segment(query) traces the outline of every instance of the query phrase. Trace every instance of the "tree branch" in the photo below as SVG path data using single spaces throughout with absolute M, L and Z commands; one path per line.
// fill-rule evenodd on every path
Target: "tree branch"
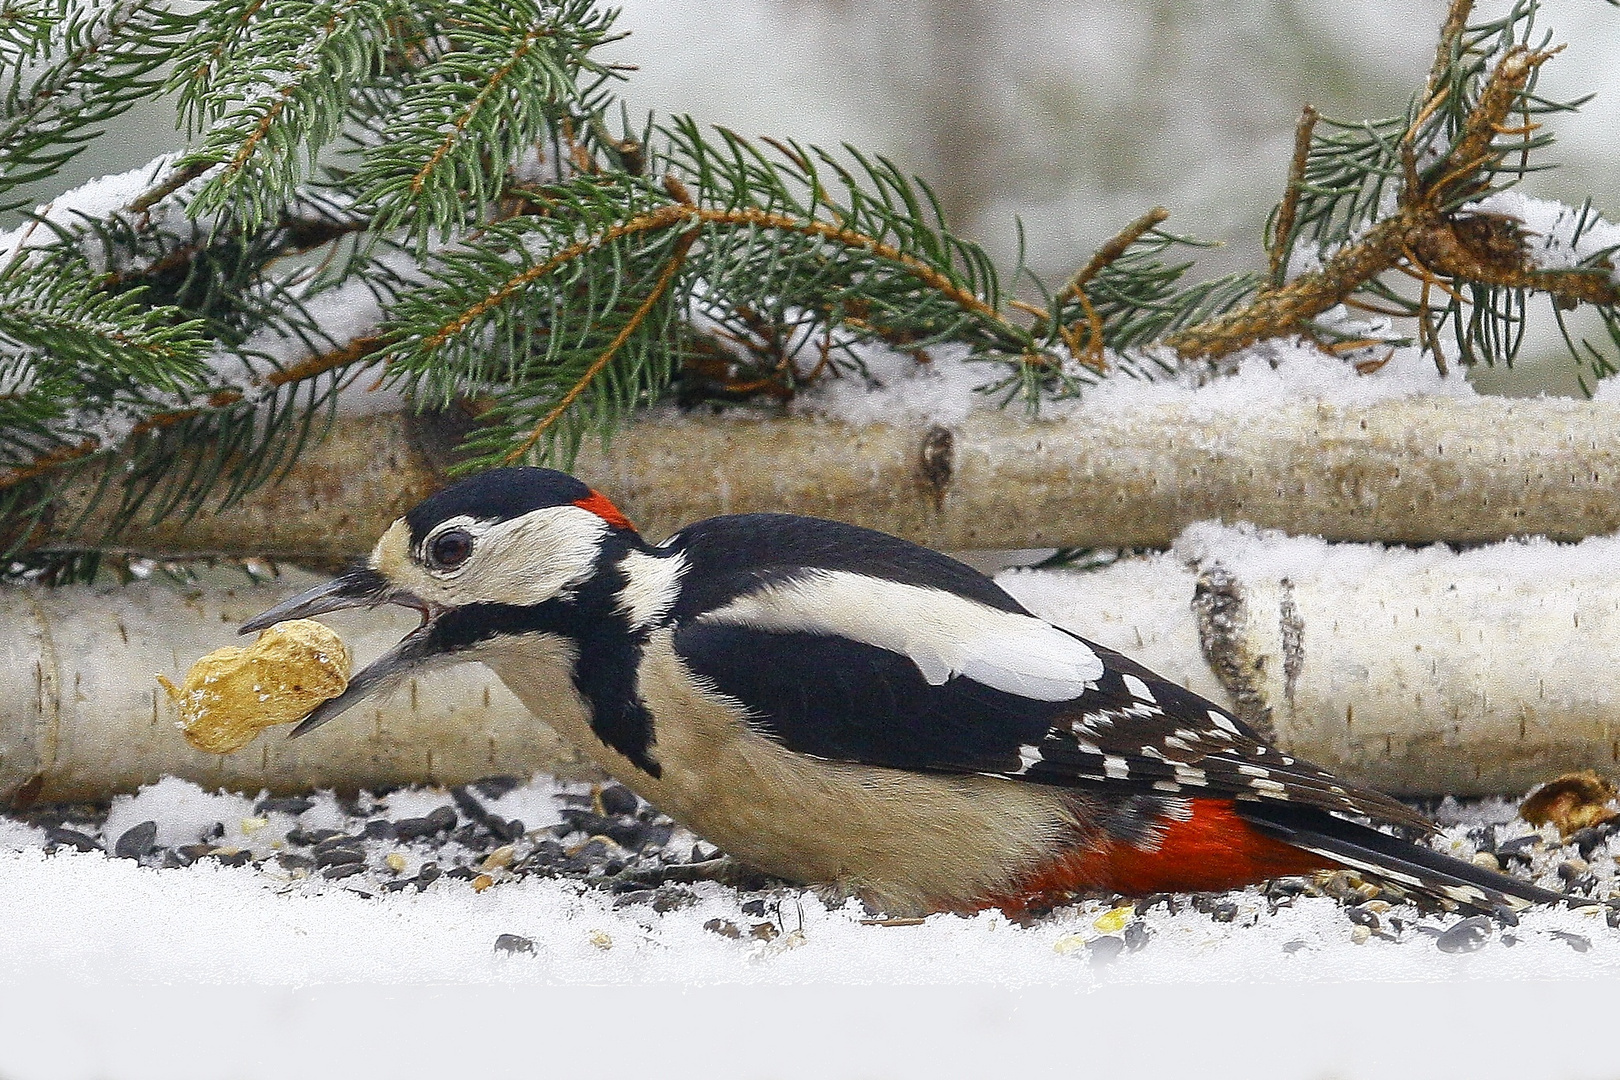
M 1446 161 L 1457 161 L 1438 178 L 1403 187 L 1396 212 L 1335 253 L 1319 271 L 1308 273 L 1277 288 L 1261 291 L 1249 304 L 1168 336 L 1164 343 L 1188 359 L 1213 360 L 1265 339 L 1295 335 L 1312 319 L 1348 298 L 1354 291 L 1386 271 L 1397 268 L 1408 249 L 1417 248 L 1437 235 L 1452 232 L 1455 204 L 1484 188 L 1480 173 L 1499 153 L 1493 147 L 1506 116 L 1523 92 L 1534 70 L 1558 51 L 1514 47 L 1497 64 Z M 1567 298 L 1583 295 L 1593 286 L 1534 270 L 1521 247 L 1517 270 L 1531 289 L 1557 284 Z
M 509 465 L 520 461 L 584 392 L 629 339 L 637 332 L 658 302 L 662 299 L 674 277 L 684 263 L 688 251 L 701 232 L 692 228 L 678 238 L 657 280 L 639 306 L 610 343 L 583 373 L 570 389 L 535 427 L 525 439 L 505 455 L 504 462 Z
M 1287 257 L 1292 245 L 1292 235 L 1313 132 L 1319 115 L 1313 107 L 1306 105 L 1296 127 L 1294 148 L 1283 198 L 1274 220 L 1270 259 L 1269 283 L 1273 287 L 1281 286 L 1286 281 Z

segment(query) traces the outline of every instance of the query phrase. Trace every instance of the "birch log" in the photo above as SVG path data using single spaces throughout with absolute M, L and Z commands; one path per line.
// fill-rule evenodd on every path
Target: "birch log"
M 1414 552 L 1257 535 L 1251 530 L 1206 526 L 1188 530 L 1173 551 L 1088 573 L 1010 572 L 1000 582 L 1034 611 L 1140 660 L 1167 677 L 1235 708 L 1289 751 L 1376 787 L 1407 794 L 1518 793 L 1562 771 L 1590 767 L 1614 775 L 1620 756 L 1620 573 L 1620 540 L 1499 545 L 1458 555 L 1441 546 Z M 164 586 L 0 590 L 0 802 L 104 797 L 168 774 L 248 791 L 460 781 L 494 773 L 591 775 L 591 768 L 478 665 L 466 664 L 424 677 L 392 698 L 366 704 L 294 743 L 272 730 L 241 753 L 221 758 L 190 749 L 174 727 L 173 707 L 153 677 L 160 671 L 177 680 L 194 658 L 234 639 L 235 624 L 309 582 L 306 576 L 265 588 L 210 587 L 184 594 Z M 333 614 L 330 618 L 364 664 L 411 628 L 415 614 L 385 610 Z
M 0 590 L 0 803 L 94 800 L 172 775 L 247 792 L 369 787 L 414 782 L 452 784 L 494 774 L 596 775 L 593 768 L 527 711 L 493 674 L 479 664 L 464 664 L 414 680 L 391 698 L 365 704 L 330 727 L 334 737 L 285 738 L 286 728 L 269 730 L 240 752 L 222 757 L 192 749 L 177 730 L 177 707 L 155 679 L 160 672 L 179 684 L 194 659 L 222 645 L 243 643 L 234 630 L 247 617 L 318 580 L 294 571 L 269 588 L 210 586 L 186 591 L 152 582 L 107 590 L 75 586 L 54 589 L 14 588 Z M 418 616 L 402 608 L 326 616 L 353 649 L 357 665 L 369 662 L 415 627 Z
M 1164 547 L 1193 521 L 1219 519 L 1348 541 L 1487 542 L 1526 534 L 1571 539 L 1620 531 L 1620 404 L 1554 399 L 1408 397 L 1361 405 L 1269 400 L 1219 410 L 1195 401 L 1087 408 L 1062 421 L 1034 422 L 1003 412 L 977 412 L 958 423 L 853 426 L 813 418 L 737 419 L 651 414 L 617 434 L 609 450 L 587 446 L 575 471 L 615 499 L 651 538 L 713 514 L 767 510 L 809 513 L 875 527 L 946 550 L 1052 547 Z M 333 437 L 308 452 L 280 487 L 262 490 L 228 511 L 144 525 L 124 534 L 127 547 L 151 552 L 255 554 L 338 562 L 364 552 L 392 519 L 443 481 L 445 439 L 431 421 L 388 415 L 340 419 Z M 56 530 L 48 543 L 94 545 L 104 535 L 105 517 L 93 513 L 74 531 Z M 69 490 L 54 519 L 72 523 L 89 501 L 89 488 Z

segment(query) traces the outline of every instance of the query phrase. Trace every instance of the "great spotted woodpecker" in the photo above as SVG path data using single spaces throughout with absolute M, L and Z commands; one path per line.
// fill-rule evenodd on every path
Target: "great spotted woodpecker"
M 395 603 L 420 609 L 422 624 L 297 727 L 300 735 L 429 665 L 458 660 L 483 661 L 535 712 L 633 790 L 733 856 L 775 876 L 849 890 L 894 913 L 1024 907 L 1084 891 L 1147 892 L 1224 889 L 1329 867 L 1351 867 L 1466 908 L 1489 910 L 1568 898 L 1414 844 L 1352 819 L 1428 832 L 1433 826 L 1402 803 L 1278 751 L 1226 710 L 1121 655 L 1035 617 L 985 576 L 946 556 L 882 533 L 822 519 L 752 513 L 699 521 L 657 546 L 647 543 L 607 498 L 563 472 L 525 468 L 489 471 L 429 497 L 384 533 L 365 566 L 256 616 L 243 631 L 343 608 Z

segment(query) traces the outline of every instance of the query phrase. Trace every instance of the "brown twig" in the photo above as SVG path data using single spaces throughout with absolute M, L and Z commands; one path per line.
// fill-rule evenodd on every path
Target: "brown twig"
M 1336 305 L 1361 285 L 1389 268 L 1400 255 L 1402 238 L 1412 225 L 1404 212 L 1376 225 L 1357 241 L 1342 248 L 1320 270 L 1304 274 L 1281 287 L 1259 293 L 1249 304 L 1169 335 L 1164 343 L 1188 359 L 1215 359 L 1265 339 L 1295 333 L 1308 320 Z
M 1458 43 L 1466 29 L 1468 20 L 1473 8 L 1473 0 L 1452 0 L 1446 18 L 1442 24 L 1430 73 L 1426 81 L 1425 98 L 1433 101 L 1442 80 L 1455 62 Z
M 1360 338 L 1327 344 L 1322 346 L 1323 351 L 1335 355 L 1339 355 L 1381 345 L 1389 344 L 1386 340 L 1377 338 Z
M 1052 301 L 1051 312 L 1055 314 L 1068 302 L 1077 301 L 1082 309 L 1086 334 L 1083 341 L 1075 325 L 1059 323 L 1058 332 L 1068 350 L 1076 359 L 1099 372 L 1106 372 L 1107 366 L 1104 358 L 1103 321 L 1085 292 L 1085 286 L 1107 267 L 1125 254 L 1141 237 L 1169 218 L 1169 211 L 1162 207 L 1155 207 L 1132 222 L 1096 250 L 1088 261 L 1058 292 Z M 1037 334 L 1045 333 L 1050 315 L 1036 308 L 1033 312 L 1039 316 L 1034 328 Z
M 901 267 L 928 287 L 974 315 L 996 322 L 1020 337 L 1024 332 L 983 299 L 961 287 L 933 266 L 863 233 L 827 222 L 753 208 L 714 208 L 678 203 L 645 213 L 566 247 L 549 258 L 513 276 L 499 289 L 477 302 L 425 339 L 424 348 L 436 348 L 474 323 L 479 318 L 537 280 L 614 240 L 690 223 L 730 227 L 752 227 L 798 233 L 861 250 Z
M 1283 285 L 1287 270 L 1287 256 L 1291 247 L 1299 197 L 1302 190 L 1312 135 L 1320 113 L 1307 103 L 1296 126 L 1294 147 L 1284 194 L 1275 219 L 1270 256 L 1269 280 L 1273 287 Z
M 1416 233 L 1411 240 L 1411 249 L 1433 272 L 1451 278 L 1499 287 L 1528 289 L 1545 293 L 1561 306 L 1569 309 L 1584 303 L 1602 306 L 1620 306 L 1620 284 L 1603 268 L 1554 270 L 1541 270 L 1527 264 L 1522 253 L 1522 243 L 1511 220 L 1494 215 L 1478 214 L 1452 221 L 1445 221 Z
M 1426 194 L 1435 203 L 1452 202 L 1484 186 L 1482 181 L 1466 186 L 1465 181 L 1477 175 L 1482 166 L 1505 153 L 1493 146 L 1502 122 L 1522 93 L 1536 69 L 1563 50 L 1563 45 L 1542 50 L 1533 50 L 1524 46 L 1515 46 L 1507 51 L 1497 65 L 1469 116 L 1448 158 L 1459 163 L 1428 187 Z
M 299 363 L 271 372 L 262 379 L 263 384 L 273 388 L 307 380 L 337 369 L 357 363 L 379 353 L 392 339 L 387 335 L 366 335 L 354 339 L 341 347 L 309 357 Z
M 1156 207 L 1142 215 L 1097 249 L 1085 266 L 1070 279 L 1055 297 L 1052 306 L 1054 311 L 1070 300 L 1076 297 L 1091 280 L 1105 268 L 1119 258 L 1146 233 L 1169 218 L 1169 211 L 1162 207 Z
M 1381 307 L 1353 297 L 1348 297 L 1342 302 L 1346 307 L 1378 315 L 1399 318 L 1408 318 L 1413 316 L 1415 312 L 1408 310 L 1399 310 Z
M 203 174 L 210 166 L 198 163 L 171 173 L 169 177 L 144 193 L 129 204 L 128 209 L 137 213 L 144 213 L 163 199 Z
M 1104 323 L 1102 317 L 1084 291 L 1076 293 L 1087 321 L 1088 333 L 1083 350 L 1075 351 L 1067 335 L 1072 333 L 1072 328 L 1065 327 L 1065 340 L 1072 354 L 1083 363 L 1100 373 L 1106 373 L 1107 367 L 1104 351 Z
M 549 28 L 530 29 L 514 50 L 512 56 L 488 78 L 473 99 L 460 112 L 429 159 L 413 177 L 410 184 L 413 194 L 420 193 L 430 175 L 450 151 L 475 113 L 529 51 L 533 48 L 536 41 L 553 33 Z

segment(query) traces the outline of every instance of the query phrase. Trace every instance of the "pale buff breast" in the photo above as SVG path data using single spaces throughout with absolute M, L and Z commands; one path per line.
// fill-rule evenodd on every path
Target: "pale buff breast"
M 479 655 L 536 715 L 595 759 L 609 773 L 676 820 L 740 860 L 783 878 L 856 892 L 894 913 L 963 907 L 1005 893 L 1077 834 L 1077 805 L 1071 795 L 1033 785 L 979 775 L 939 776 L 805 758 L 750 730 L 732 700 L 696 688 L 671 645 L 670 630 L 651 635 L 639 675 L 639 690 L 655 721 L 654 755 L 664 772 L 657 780 L 605 745 L 590 731 L 587 704 L 577 696 L 569 679 L 572 644 L 554 636 L 536 636 L 482 651 Z

